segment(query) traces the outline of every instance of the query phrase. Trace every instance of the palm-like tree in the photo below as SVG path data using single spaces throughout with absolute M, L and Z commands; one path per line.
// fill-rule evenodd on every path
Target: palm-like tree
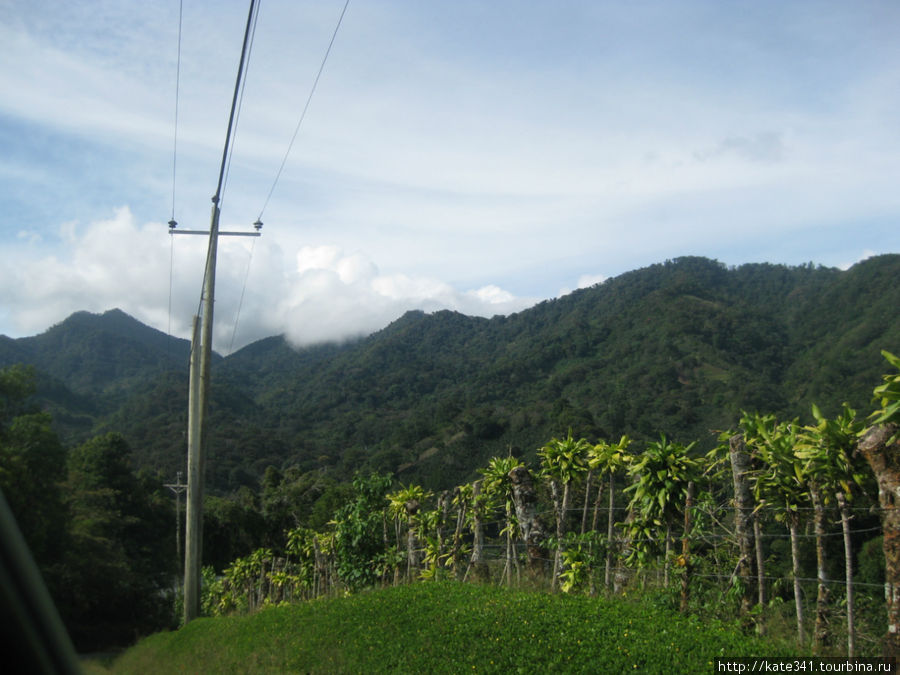
M 872 426 L 862 434 L 857 447 L 871 468 L 877 482 L 882 524 L 885 565 L 885 590 L 888 630 L 884 640 L 884 654 L 889 657 L 900 657 L 900 510 L 896 506 L 897 494 L 900 494 L 900 372 L 883 375 L 884 383 L 874 389 L 875 398 L 880 401 L 882 407 L 871 414 Z M 900 357 L 883 350 L 882 354 L 892 366 L 900 370 Z
M 570 429 L 565 439 L 553 439 L 537 452 L 541 459 L 542 474 L 549 481 L 556 519 L 556 531 L 557 547 L 551 584 L 551 589 L 556 590 L 562 562 L 561 549 L 564 545 L 564 538 L 566 530 L 566 515 L 569 507 L 571 486 L 575 478 L 587 470 L 587 451 L 592 446 L 584 439 L 574 439 Z
M 487 467 L 478 471 L 484 476 L 484 490 L 502 501 L 505 508 L 505 527 L 502 533 L 506 535 L 506 560 L 501 580 L 501 584 L 505 578 L 507 585 L 511 585 L 513 566 L 518 580 L 520 575 L 518 563 L 516 558 L 515 539 L 518 535 L 518 529 L 515 515 L 512 491 L 513 487 L 510 477 L 510 472 L 523 465 L 518 459 L 510 456 L 505 458 L 495 457 L 490 460 Z
M 753 489 L 755 498 L 760 505 L 768 505 L 773 508 L 776 520 L 785 523 L 790 533 L 798 641 L 802 644 L 804 639 L 802 598 L 800 586 L 799 553 L 799 543 L 800 509 L 809 503 L 803 464 L 796 452 L 800 427 L 797 421 L 779 423 L 773 415 L 760 416 L 757 412 L 751 415 L 745 413 L 741 420 L 747 445 L 761 462 L 762 467 L 753 477 Z
M 826 418 L 814 404 L 811 412 L 817 424 L 803 427 L 796 452 L 803 465 L 814 507 L 818 575 L 817 611 L 815 635 L 817 645 L 823 644 L 826 633 L 826 619 L 827 589 L 825 583 L 825 562 L 824 543 L 825 519 L 824 506 L 834 497 L 840 512 L 844 538 L 848 639 L 848 656 L 854 656 L 855 649 L 854 601 L 852 581 L 852 552 L 850 536 L 848 500 L 852 500 L 854 486 L 860 486 L 866 481 L 862 459 L 854 454 L 857 438 L 864 424 L 856 418 L 856 412 L 845 402 L 840 414 L 834 419 Z
M 600 474 L 608 477 L 608 489 L 607 548 L 605 566 L 605 585 L 608 589 L 611 582 L 611 569 L 614 550 L 613 544 L 614 522 L 614 483 L 616 475 L 624 472 L 628 465 L 631 458 L 625 451 L 632 441 L 624 434 L 616 444 L 605 441 L 601 441 L 588 450 L 587 461 L 589 469 Z M 598 487 L 598 492 L 595 502 L 591 529 L 596 530 L 598 526 L 599 512 L 603 489 L 603 481 L 601 480 Z
M 668 586 L 673 527 L 679 516 L 683 514 L 689 484 L 699 479 L 702 474 L 701 460 L 689 456 L 697 442 L 686 445 L 670 441 L 662 434 L 660 440 L 649 444 L 643 454 L 630 463 L 628 471 L 634 482 L 624 491 L 632 493 L 629 508 L 634 516 L 630 530 L 639 543 L 635 548 L 636 557 L 641 558 L 647 554 L 648 548 L 640 544 L 648 544 L 657 539 L 656 533 L 659 528 L 664 528 L 664 583 Z
M 416 485 L 405 486 L 386 496 L 389 503 L 389 512 L 394 516 L 397 530 L 397 537 L 399 542 L 400 523 L 405 522 L 407 526 L 407 580 L 412 581 L 419 566 L 419 552 L 417 531 L 419 523 L 418 514 L 425 500 L 431 496 L 431 492 L 425 490 L 422 486 Z

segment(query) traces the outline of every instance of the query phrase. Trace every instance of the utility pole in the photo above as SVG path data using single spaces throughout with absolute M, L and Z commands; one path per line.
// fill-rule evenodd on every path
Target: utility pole
M 200 594 L 202 555 L 202 526 L 204 477 L 207 428 L 206 419 L 208 408 L 207 396 L 209 388 L 212 332 L 219 210 L 218 197 L 214 197 L 212 210 L 206 266 L 203 289 L 203 306 L 202 325 L 198 331 L 198 318 L 194 316 L 190 366 L 188 453 L 188 491 L 186 521 L 184 597 L 184 624 L 200 616 Z
M 254 224 L 255 232 L 220 232 L 218 199 L 214 197 L 209 231 L 189 230 L 177 230 L 177 224 L 174 220 L 169 223 L 169 234 L 200 235 L 209 235 L 209 241 L 203 289 L 202 317 L 193 316 L 190 362 L 189 388 L 187 482 L 184 576 L 184 623 L 200 616 L 200 595 L 202 556 L 203 487 L 205 471 L 205 455 L 207 444 L 207 421 L 211 358 L 217 243 L 219 236 L 239 236 L 258 237 L 263 224 L 258 219 Z
M 178 471 L 176 475 L 176 483 L 164 484 L 164 486 L 172 490 L 176 498 L 176 559 L 183 565 L 181 541 L 181 496 L 187 488 L 187 484 L 182 483 L 182 472 Z M 183 574 L 183 570 L 179 574 Z
M 180 234 L 209 234 L 209 239 L 202 295 L 202 316 L 193 318 L 190 364 L 188 438 L 188 468 L 185 547 L 184 596 L 184 624 L 200 616 L 200 594 L 202 550 L 203 495 L 205 466 L 205 454 L 208 442 L 208 398 L 212 352 L 213 316 L 217 249 L 218 237 L 224 235 L 259 236 L 262 223 L 258 219 L 254 225 L 256 231 L 251 233 L 219 233 L 220 204 L 232 133 L 255 12 L 256 0 L 250 0 L 250 5 L 220 167 L 216 191 L 212 199 L 212 208 L 209 231 L 176 231 Z M 175 234 L 177 225 L 173 218 L 169 223 L 170 234 Z

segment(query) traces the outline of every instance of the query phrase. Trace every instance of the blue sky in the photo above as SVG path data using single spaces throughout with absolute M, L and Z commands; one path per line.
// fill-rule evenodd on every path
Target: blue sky
M 682 255 L 704 255 L 732 265 L 760 261 L 845 267 L 872 254 L 900 251 L 900 40 L 900 5 L 894 2 L 699 2 L 433 2 L 352 0 L 309 111 L 264 216 L 262 239 L 222 239 L 215 344 L 221 352 L 282 331 L 298 344 L 371 333 L 411 308 L 447 308 L 486 316 L 513 311 L 626 271 Z M 117 306 L 159 329 L 185 336 L 198 303 L 205 244 L 201 237 L 169 237 L 165 223 L 172 216 L 177 0 L 155 2 L 34 0 L 28 3 L 0 2 L 0 242 L 0 333 L 16 336 L 38 333 L 76 310 L 102 311 Z M 343 0 L 262 1 L 222 214 L 222 229 L 247 229 L 260 213 L 343 5 Z M 248 3 L 184 1 L 184 11 L 174 215 L 182 227 L 203 229 L 208 223 Z M 234 319 L 245 286 L 239 324 Z

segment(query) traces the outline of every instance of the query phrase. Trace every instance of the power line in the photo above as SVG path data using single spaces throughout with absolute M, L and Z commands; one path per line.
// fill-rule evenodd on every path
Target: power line
M 232 146 L 232 139 L 236 125 L 238 114 L 238 107 L 242 94 L 245 77 L 245 65 L 248 61 L 252 34 L 254 30 L 257 7 L 257 0 L 251 0 L 243 40 L 227 127 L 221 163 L 215 192 L 212 201 L 217 211 L 221 209 L 221 203 L 224 198 L 224 187 L 226 169 L 229 165 L 230 150 Z M 218 235 L 217 231 L 211 233 L 207 259 L 212 255 L 214 242 Z M 203 290 L 199 298 L 197 315 L 200 315 L 204 300 Z M 207 288 L 207 272 L 205 268 L 201 289 Z M 217 228 L 218 218 L 214 218 L 215 223 Z
M 264 212 L 270 200 L 282 173 L 289 155 L 291 151 L 307 112 L 335 40 L 349 4 L 350 0 L 346 0 L 331 38 L 300 116 L 287 149 L 277 172 L 275 178 L 257 218 L 257 220 L 261 220 Z
M 243 75 L 240 79 L 240 92 L 235 119 L 235 129 L 228 152 L 228 158 L 224 181 L 222 188 L 223 192 L 227 186 L 231 163 L 233 156 L 233 151 L 237 133 L 237 128 L 240 118 L 248 73 L 258 19 L 259 9 L 261 2 L 257 0 L 255 6 L 251 11 L 252 21 L 252 26 L 250 30 L 250 37 L 246 47 L 246 62 Z M 219 208 L 221 208 L 224 201 L 224 194 L 220 196 Z
M 170 229 L 174 228 L 177 224 L 175 220 L 176 188 L 177 162 L 178 116 L 179 108 L 181 48 L 182 38 L 183 14 L 183 0 L 179 0 L 179 7 L 177 37 L 177 47 L 175 93 L 172 164 L 172 201 L 169 225 Z M 167 358 L 171 358 L 171 336 L 173 280 L 174 258 L 174 237 L 170 243 L 170 265 L 168 301 L 167 350 Z
M 180 71 L 183 17 L 183 0 L 179 0 L 179 14 L 178 19 L 177 42 L 176 74 L 175 91 L 174 129 L 173 140 L 172 181 L 172 197 L 171 220 L 173 223 L 175 219 L 176 183 L 177 155 L 178 117 L 179 109 L 180 87 Z

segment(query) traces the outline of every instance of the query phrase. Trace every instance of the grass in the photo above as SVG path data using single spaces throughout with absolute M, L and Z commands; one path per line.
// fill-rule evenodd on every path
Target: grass
M 295 605 L 269 608 L 252 615 L 198 619 L 177 632 L 155 634 L 137 644 L 108 666 L 111 673 L 339 673 L 586 672 L 712 672 L 716 656 L 794 656 L 791 646 L 741 634 L 735 627 L 715 621 L 703 622 L 645 602 L 565 596 L 439 581 L 371 591 L 349 597 L 324 599 Z

